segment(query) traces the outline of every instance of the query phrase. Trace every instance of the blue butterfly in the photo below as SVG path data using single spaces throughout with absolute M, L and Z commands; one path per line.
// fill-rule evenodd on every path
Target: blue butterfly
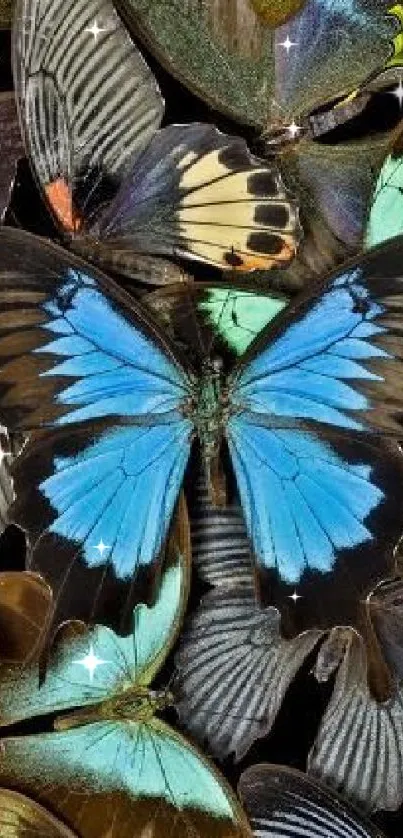
M 221 445 L 228 445 L 255 560 L 272 602 L 290 595 L 295 588 L 317 595 L 323 580 L 347 583 L 346 606 L 357 607 L 356 590 L 370 590 L 374 582 L 393 571 L 393 552 L 401 531 L 403 460 L 396 439 L 401 434 L 402 386 L 401 272 L 403 240 L 398 238 L 330 277 L 277 315 L 225 378 L 217 358 L 205 359 L 200 375 L 190 368 L 145 309 L 89 266 L 56 247 L 21 231 L 1 230 L 0 417 L 9 429 L 31 435 L 14 468 L 16 500 L 9 517 L 28 531 L 30 538 L 29 568 L 40 570 L 58 591 L 75 580 L 77 602 L 92 573 L 101 587 L 107 575 L 119 589 L 128 585 L 139 595 L 141 583 L 154 575 L 176 505 L 194 438 L 198 440 L 213 489 Z

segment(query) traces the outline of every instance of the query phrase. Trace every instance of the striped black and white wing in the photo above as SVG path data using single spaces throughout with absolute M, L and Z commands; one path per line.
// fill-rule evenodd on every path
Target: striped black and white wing
M 206 741 L 214 754 L 222 758 L 233 751 L 240 760 L 256 739 L 266 735 L 271 729 L 288 688 L 298 670 L 317 642 L 320 633 L 313 631 L 287 641 L 281 636 L 279 612 L 273 608 L 262 609 L 256 602 L 249 546 L 241 510 L 236 503 L 226 508 L 215 508 L 208 499 L 205 479 L 201 475 L 196 484 L 190 513 L 194 564 L 201 578 L 216 588 L 205 595 L 185 628 L 176 659 L 176 706 L 185 727 L 201 742 Z
M 132 42 L 109 0 L 17 0 L 13 31 L 13 67 L 21 124 L 28 153 L 38 182 L 59 224 L 66 233 L 76 233 L 105 200 L 109 200 L 116 192 L 127 169 L 146 147 L 162 120 L 163 102 L 153 75 L 139 52 Z
M 382 838 L 380 831 L 345 802 L 320 784 L 297 771 L 285 767 L 266 764 L 253 766 L 245 771 L 240 778 L 238 789 L 240 796 L 250 820 L 255 838 Z
M 234 751 L 236 759 L 241 759 L 256 740 L 268 734 L 273 725 L 287 690 L 305 659 L 315 646 L 321 633 L 314 631 L 307 632 L 287 641 L 281 636 L 279 612 L 273 608 L 262 609 L 257 605 L 253 587 L 231 588 L 221 586 L 206 595 L 185 629 L 176 659 L 177 673 L 176 683 L 177 709 L 184 725 L 199 742 L 206 741 L 212 753 L 221 759 Z
M 401 803 L 403 798 L 403 684 L 396 679 L 392 694 L 387 701 L 378 701 L 371 692 L 368 680 L 368 659 L 363 639 L 351 630 L 346 650 L 336 676 L 334 690 L 320 725 L 317 737 L 308 759 L 308 770 L 311 774 L 321 778 L 370 811 L 379 810 L 396 810 Z
M 191 501 L 191 528 L 193 565 L 201 579 L 214 587 L 219 586 L 241 587 L 246 586 L 249 590 L 253 585 L 253 561 L 241 508 L 236 500 L 224 507 L 214 506 L 209 497 L 207 481 L 201 470 L 194 484 Z

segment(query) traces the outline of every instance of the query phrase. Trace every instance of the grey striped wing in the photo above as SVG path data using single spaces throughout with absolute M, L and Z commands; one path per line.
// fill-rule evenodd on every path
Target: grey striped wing
M 334 690 L 320 725 L 318 734 L 308 760 L 308 771 L 312 774 L 323 778 L 351 799 L 369 810 L 396 810 L 403 799 L 403 685 L 397 681 L 393 695 L 388 701 L 380 703 L 372 696 L 368 683 L 367 670 L 368 666 L 366 649 L 362 637 L 351 631 L 348 646 L 336 676 Z
M 175 684 L 176 706 L 183 723 L 199 742 L 207 741 L 212 753 L 222 758 L 234 751 L 237 759 L 242 758 L 256 739 L 265 736 L 272 727 L 286 692 L 296 673 L 320 637 L 320 632 L 310 631 L 292 640 L 284 640 L 280 633 L 278 610 L 272 608 L 262 609 L 257 605 L 253 588 L 244 586 L 232 589 L 221 586 L 205 596 L 184 631 L 176 661 L 177 672 Z
M 236 501 L 225 507 L 215 507 L 209 498 L 206 479 L 201 472 L 194 486 L 193 501 L 191 513 L 192 557 L 200 578 L 213 586 L 226 585 L 236 587 L 246 585 L 249 589 L 253 584 L 253 568 L 251 552 L 241 508 Z
M 242 774 L 238 788 L 240 796 L 250 820 L 253 831 L 256 838 L 381 838 L 381 834 L 376 827 L 364 819 L 345 802 L 317 783 L 300 772 L 283 767 L 266 764 L 252 766 Z
M 205 475 L 200 472 L 193 489 L 190 511 L 193 563 L 200 577 L 215 588 L 205 596 L 185 627 L 176 659 L 176 706 L 183 723 L 200 742 L 206 741 L 214 754 L 222 758 L 233 751 L 239 760 L 249 749 L 255 740 L 266 735 L 271 729 L 286 692 L 296 673 L 320 637 L 320 633 L 312 631 L 288 642 L 281 637 L 279 612 L 273 608 L 262 609 L 256 602 L 251 554 L 242 512 L 236 501 L 227 507 L 215 507 L 209 500 Z
M 163 112 L 163 101 L 151 71 L 128 35 L 109 0 L 17 0 L 13 28 L 13 68 L 21 122 L 27 150 L 40 185 L 47 195 L 54 212 L 56 207 L 50 198 L 49 186 L 62 178 L 75 198 L 85 210 L 101 180 L 107 181 L 108 189 L 117 189 L 128 166 L 145 149 L 160 123 Z M 63 223 L 63 217 L 56 211 L 59 222 Z

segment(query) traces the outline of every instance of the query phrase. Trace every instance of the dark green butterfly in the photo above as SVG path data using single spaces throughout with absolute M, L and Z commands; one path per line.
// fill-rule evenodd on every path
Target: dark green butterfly
M 269 21 L 256 13 L 256 5 L 247 0 L 212 0 L 208 3 L 189 0 L 184 4 L 178 0 L 119 0 L 118 4 L 131 28 L 143 36 L 160 61 L 179 79 L 217 109 L 244 123 L 249 123 L 263 130 L 282 119 L 284 125 L 316 111 L 324 104 L 345 96 L 386 63 L 390 54 L 389 44 L 395 33 L 394 22 L 385 17 L 391 0 L 351 0 L 347 3 L 342 0 L 312 0 L 291 3 L 286 0 L 269 4 L 273 18 Z

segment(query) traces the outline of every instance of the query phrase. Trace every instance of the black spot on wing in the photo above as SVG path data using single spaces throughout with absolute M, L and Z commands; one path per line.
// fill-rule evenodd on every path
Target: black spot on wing
M 284 204 L 260 204 L 255 208 L 254 220 L 256 224 L 273 228 L 284 229 L 288 227 L 290 219 L 288 206 Z
M 267 197 L 279 195 L 280 192 L 279 187 L 278 180 L 274 173 L 265 170 L 263 171 L 255 172 L 250 175 L 247 180 L 248 193 L 257 197 Z
M 239 267 L 243 265 L 243 259 L 233 250 L 227 251 L 224 255 L 225 262 L 233 267 Z
M 254 252 L 268 254 L 276 255 L 282 252 L 284 245 L 283 239 L 279 236 L 264 232 L 253 232 L 248 238 L 248 249 Z

